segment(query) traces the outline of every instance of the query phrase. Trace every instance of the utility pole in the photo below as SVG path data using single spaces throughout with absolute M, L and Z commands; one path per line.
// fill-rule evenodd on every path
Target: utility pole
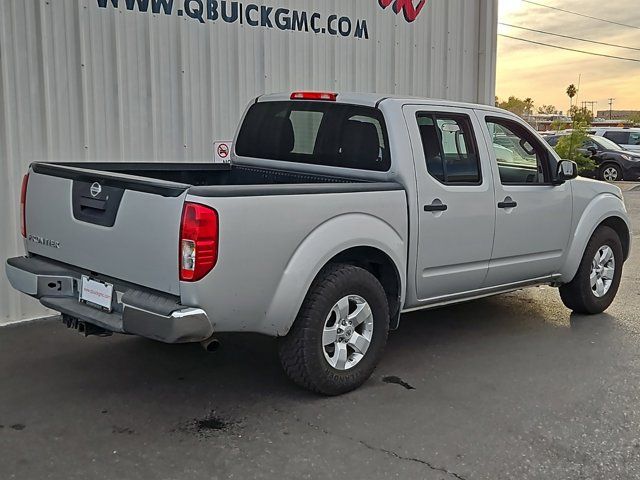
M 583 108 L 587 109 L 587 106 L 590 106 L 592 115 L 596 116 L 595 115 L 594 110 L 594 106 L 595 106 L 599 103 L 596 101 L 584 101 L 583 104 Z
M 613 104 L 615 100 L 615 98 L 609 98 L 608 101 L 609 99 L 610 120 L 612 120 L 612 111 Z

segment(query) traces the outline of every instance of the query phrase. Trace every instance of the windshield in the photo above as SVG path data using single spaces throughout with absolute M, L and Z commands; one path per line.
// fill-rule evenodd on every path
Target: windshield
M 602 137 L 592 137 L 592 140 L 598 144 L 603 148 L 606 150 L 623 151 L 624 149 L 617 144 L 610 140 L 606 138 Z

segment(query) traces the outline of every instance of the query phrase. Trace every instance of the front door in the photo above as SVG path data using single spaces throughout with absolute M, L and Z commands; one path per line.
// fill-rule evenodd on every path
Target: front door
M 416 171 L 418 198 L 419 232 L 416 277 L 417 296 L 420 301 L 439 302 L 480 288 L 486 277 L 493 244 L 495 216 L 493 181 L 486 145 L 476 140 L 481 127 L 472 110 L 460 108 L 443 108 L 431 109 L 425 106 L 404 106 L 404 114 L 409 130 Z
M 573 206 L 570 181 L 557 186 L 552 183 L 552 171 L 557 168 L 557 162 L 547 146 L 524 124 L 506 116 L 479 113 L 492 158 L 492 165 L 495 179 L 496 217 L 494 247 L 485 286 L 490 287 L 546 278 L 560 271 L 570 239 Z

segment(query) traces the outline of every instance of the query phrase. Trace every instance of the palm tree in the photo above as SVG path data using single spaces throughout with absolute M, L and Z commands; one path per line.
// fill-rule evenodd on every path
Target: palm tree
M 567 88 L 566 92 L 570 99 L 570 103 L 572 107 L 573 105 L 573 99 L 577 94 L 578 93 L 577 89 L 574 84 L 572 84 Z
M 528 115 L 532 115 L 534 104 L 534 102 L 532 98 L 528 97 L 524 99 L 525 113 Z

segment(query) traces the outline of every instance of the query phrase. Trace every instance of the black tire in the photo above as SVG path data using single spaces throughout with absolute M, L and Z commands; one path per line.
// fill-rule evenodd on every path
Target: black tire
M 605 181 L 610 181 L 605 178 L 605 171 L 608 169 L 614 169 L 616 173 L 616 177 L 614 181 L 623 181 L 623 172 L 620 166 L 614 163 L 604 163 L 599 169 L 598 175 L 599 179 Z
M 608 226 L 601 226 L 593 234 L 586 248 L 578 270 L 574 278 L 571 282 L 560 287 L 561 298 L 566 307 L 577 313 L 586 314 L 596 314 L 604 312 L 612 303 L 617 293 L 621 278 L 624 258 L 622 245 L 618 234 Z M 591 288 L 590 277 L 593 259 L 598 251 L 603 246 L 609 246 L 613 251 L 615 262 L 615 268 L 612 283 L 607 293 L 601 297 L 597 297 Z
M 367 270 L 349 264 L 330 264 L 322 270 L 312 284 L 298 315 L 288 335 L 279 341 L 279 356 L 285 372 L 292 381 L 304 388 L 320 394 L 329 395 L 339 395 L 358 388 L 370 377 L 383 354 L 389 332 L 389 309 L 386 294 L 380 282 Z M 356 295 L 368 302 L 373 318 L 373 331 L 368 350 L 356 365 L 346 370 L 339 370 L 331 366 L 326 358 L 323 343 L 323 332 L 326 320 L 334 305 L 341 299 L 350 295 Z

